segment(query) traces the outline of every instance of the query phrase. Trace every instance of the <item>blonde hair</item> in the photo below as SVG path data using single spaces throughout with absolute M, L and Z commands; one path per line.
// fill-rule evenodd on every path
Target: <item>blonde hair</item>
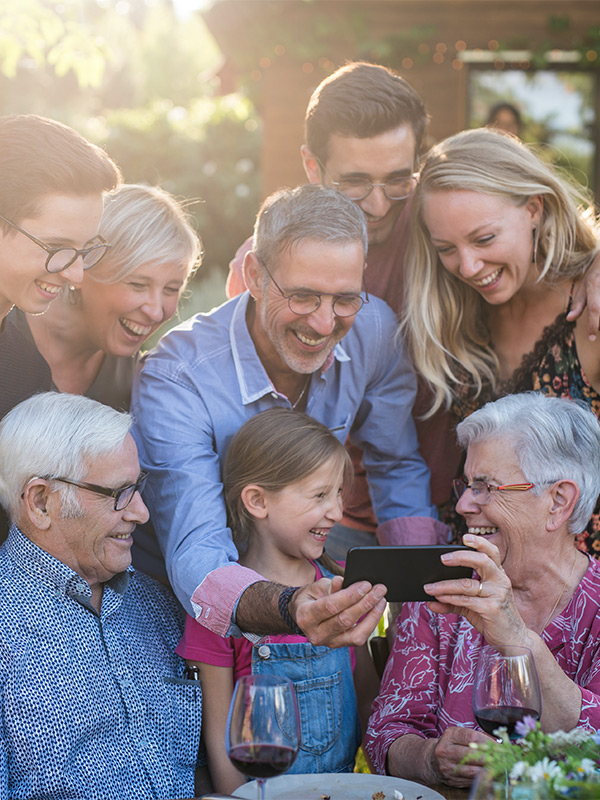
M 555 169 L 514 137 L 488 129 L 477 129 L 459 133 L 434 146 L 426 156 L 411 207 L 411 233 L 406 265 L 406 299 L 401 323 L 416 369 L 431 386 L 433 398 L 427 417 L 441 407 L 450 405 L 458 384 L 465 383 L 458 372 L 466 373 L 477 397 L 485 384 L 495 387 L 498 373 L 498 359 L 492 347 L 486 321 L 486 304 L 480 294 L 444 269 L 432 242 L 423 217 L 423 200 L 429 192 L 467 190 L 498 197 L 516 206 L 524 206 L 532 196 L 543 196 L 543 211 L 537 233 L 538 247 L 537 262 L 540 267 L 539 280 L 551 284 L 583 277 L 598 248 L 596 225 L 592 206 L 583 190 L 575 188 L 559 175 Z
M 198 235 L 190 223 L 190 218 L 181 203 L 172 195 L 160 187 L 137 184 L 123 184 L 117 191 L 106 196 L 99 232 L 112 246 L 96 270 L 92 269 L 88 274 L 100 283 L 116 283 L 143 266 L 153 264 L 181 263 L 187 267 L 187 278 L 191 277 L 200 262 L 202 245 Z
M 351 460 L 343 444 L 321 423 L 303 413 L 284 408 L 273 408 L 260 413 L 248 420 L 238 431 L 233 438 L 226 455 L 223 471 L 223 482 L 229 522 L 237 545 L 245 545 L 254 528 L 254 518 L 247 509 L 242 499 L 242 491 L 247 485 L 256 484 L 269 492 L 277 492 L 292 484 L 305 478 L 334 457 L 343 473 L 344 487 L 351 483 L 353 471 Z

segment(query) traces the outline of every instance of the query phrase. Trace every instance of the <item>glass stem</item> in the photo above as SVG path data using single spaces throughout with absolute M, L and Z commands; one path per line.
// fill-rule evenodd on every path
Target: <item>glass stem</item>
M 258 790 L 258 800 L 265 800 L 265 788 L 266 778 L 257 778 Z

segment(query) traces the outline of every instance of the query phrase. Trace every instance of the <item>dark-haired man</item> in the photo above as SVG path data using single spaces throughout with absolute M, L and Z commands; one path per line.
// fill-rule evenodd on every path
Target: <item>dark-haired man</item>
M 311 96 L 305 116 L 305 143 L 300 150 L 308 181 L 334 186 L 355 201 L 365 215 L 369 242 L 365 283 L 370 293 L 385 300 L 397 314 L 402 309 L 404 262 L 409 233 L 410 196 L 415 186 L 419 154 L 428 117 L 423 102 L 417 93 L 404 79 L 388 68 L 379 65 L 357 62 L 344 66 L 322 81 Z M 432 499 L 436 505 L 449 500 L 451 480 L 456 476 L 460 457 L 449 416 L 442 412 L 422 423 L 417 417 L 426 409 L 427 396 L 422 387 L 416 402 L 415 419 L 421 452 L 432 473 L 431 487 Z M 328 553 L 343 560 L 349 546 L 374 544 L 377 524 L 372 508 L 360 451 L 350 445 L 356 475 L 351 496 L 345 506 L 344 524 L 336 526 L 328 542 Z M 243 257 L 252 245 L 249 239 L 239 250 L 231 264 L 226 293 L 231 297 L 245 289 L 242 273 Z

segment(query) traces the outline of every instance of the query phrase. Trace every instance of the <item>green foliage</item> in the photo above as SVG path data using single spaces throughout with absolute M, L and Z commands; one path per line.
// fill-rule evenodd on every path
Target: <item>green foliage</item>
M 206 266 L 224 269 L 238 247 L 251 233 L 258 204 L 259 162 L 260 135 L 250 102 L 236 94 L 216 99 L 202 98 L 191 103 L 188 108 L 178 107 L 165 100 L 157 101 L 144 108 L 108 111 L 103 118 L 91 120 L 87 128 L 79 127 L 91 139 L 104 147 L 120 165 L 127 182 L 144 182 L 161 185 L 179 197 L 190 201 L 189 211 L 194 215 L 204 246 Z
M 3 0 L 0 10 L 0 72 L 10 78 L 15 78 L 22 59 L 30 59 L 40 68 L 47 64 L 54 69 L 57 76 L 63 76 L 71 70 L 81 87 L 100 86 L 106 62 L 111 58 L 111 53 L 104 40 L 95 33 L 91 27 L 78 18 L 78 5 L 68 0 L 59 4 L 37 0 Z
M 493 733 L 501 739 L 484 743 L 473 743 L 469 746 L 474 750 L 474 755 L 464 760 L 477 760 L 483 756 L 483 765 L 491 779 L 503 782 L 507 779 L 511 784 L 528 783 L 545 783 L 548 798 L 561 798 L 568 795 L 579 798 L 598 797 L 600 778 L 599 766 L 600 758 L 600 740 L 597 734 L 578 728 L 569 732 L 559 731 L 549 734 L 542 731 L 539 723 L 527 716 L 522 723 L 517 723 L 517 729 L 522 735 L 520 739 L 511 742 L 505 728 L 499 728 Z

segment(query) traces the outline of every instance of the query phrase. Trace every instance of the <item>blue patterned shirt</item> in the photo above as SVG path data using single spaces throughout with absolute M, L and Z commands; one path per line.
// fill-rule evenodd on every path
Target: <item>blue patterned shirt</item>
M 73 800 L 138 800 L 154 798 L 193 797 L 201 724 L 201 697 L 197 682 L 183 679 L 184 662 L 173 653 L 183 629 L 180 611 L 170 593 L 149 577 L 130 569 L 105 584 L 100 616 L 91 605 L 91 588 L 78 574 L 32 543 L 14 525 L 0 551 L 0 678 L 1 682 L 0 749 L 0 799 Z

